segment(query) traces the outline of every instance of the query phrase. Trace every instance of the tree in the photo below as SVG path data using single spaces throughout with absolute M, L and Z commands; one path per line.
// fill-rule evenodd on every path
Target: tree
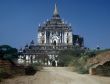
M 5 60 L 7 60 L 12 61 L 17 59 L 18 57 L 18 52 L 16 48 L 12 48 L 11 46 L 7 45 L 1 45 L 0 48 L 0 59 Z

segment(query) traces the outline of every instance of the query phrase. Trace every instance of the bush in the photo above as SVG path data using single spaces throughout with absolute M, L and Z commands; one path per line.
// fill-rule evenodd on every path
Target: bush
M 18 75 L 23 76 L 21 75 L 25 75 L 25 67 L 21 65 L 19 66 L 14 66 L 11 68 L 11 72 L 9 73 L 11 73 L 15 76 Z
M 40 63 L 34 63 L 29 66 L 32 66 L 36 71 L 40 71 L 42 68 L 42 64 Z
M 79 61 L 78 59 L 79 66 L 77 66 L 78 68 L 78 72 L 84 74 L 89 72 L 89 68 L 87 66 L 87 60 L 90 58 L 86 55 L 81 57 L 80 57 Z
M 2 72 L 1 74 L 0 72 L 0 78 L 3 78 L 4 79 L 12 77 L 12 75 L 6 72 Z
M 0 82 L 3 78 L 4 79 L 12 77 L 12 73 L 11 75 L 7 70 L 6 72 L 5 68 L 0 68 Z
M 69 65 L 74 67 L 74 71 L 75 71 L 81 74 L 85 74 L 89 72 L 89 70 L 86 64 L 87 62 L 88 56 L 84 55 L 86 56 L 77 57 L 79 58 L 74 57 L 74 58 L 70 63 Z
M 2 78 L 0 78 L 0 83 L 2 80 Z
M 25 69 L 25 74 L 28 75 L 34 75 L 36 72 L 37 71 L 33 68 L 35 67 L 29 66 L 28 65 Z
M 69 49 L 60 51 L 58 57 L 60 66 L 68 66 L 69 65 L 71 61 L 76 60 L 76 59 L 81 57 L 81 53 L 85 53 L 83 52 L 85 51 L 78 48 L 76 49 L 77 48 L 73 49 Z
M 88 74 L 89 72 L 89 70 L 83 66 L 82 65 L 78 65 L 80 66 L 75 67 L 75 71 L 81 74 Z

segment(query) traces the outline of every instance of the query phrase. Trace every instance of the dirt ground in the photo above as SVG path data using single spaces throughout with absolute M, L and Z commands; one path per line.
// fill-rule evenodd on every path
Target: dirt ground
M 71 72 L 68 68 L 64 67 L 44 67 L 44 69 L 42 71 L 38 72 L 33 76 L 20 76 L 12 79 L 8 79 L 1 83 L 0 84 L 110 84 L 110 77 L 109 77 L 93 76 L 85 74 L 78 74 L 74 72 Z

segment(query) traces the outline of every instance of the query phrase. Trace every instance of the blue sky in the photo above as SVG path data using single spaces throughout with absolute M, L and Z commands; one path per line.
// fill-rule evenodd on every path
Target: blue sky
M 7 44 L 12 46 L 18 48 L 24 47 L 27 43 L 29 44 L 31 40 L 34 40 L 37 45 L 37 33 L 38 25 L 41 24 L 48 19 L 49 19 L 52 17 L 54 6 L 55 0 L 0 0 L 0 45 L 5 44 Z M 73 33 L 75 34 L 79 34 L 79 35 L 84 37 L 85 41 L 85 46 L 90 48 L 94 48 L 98 45 L 102 48 L 110 48 L 110 0 L 57 0 L 59 11 L 61 18 L 63 19 L 67 22 L 72 24 Z

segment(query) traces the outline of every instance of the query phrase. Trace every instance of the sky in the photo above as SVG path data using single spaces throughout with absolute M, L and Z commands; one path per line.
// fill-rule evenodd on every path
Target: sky
M 50 18 L 52 17 L 54 8 L 55 0 L 0 0 L 0 45 L 10 45 L 13 47 L 19 48 L 23 47 L 27 44 L 31 44 L 30 43 L 33 39 L 36 44 L 37 44 L 37 35 L 38 25 L 41 24 L 48 19 L 52 19 Z M 84 37 L 84 42 L 85 46 L 91 48 L 95 48 L 98 46 L 100 46 L 102 48 L 110 48 L 110 0 L 56 0 L 58 5 L 59 13 L 62 19 L 69 24 L 72 24 L 73 34 L 78 34 L 83 37 Z

